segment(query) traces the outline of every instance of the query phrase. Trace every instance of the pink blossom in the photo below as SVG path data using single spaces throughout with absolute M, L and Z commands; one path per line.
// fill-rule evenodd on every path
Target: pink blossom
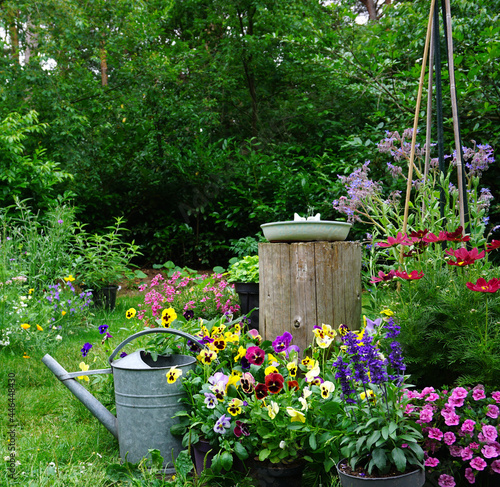
M 500 391 L 496 391 L 492 393 L 492 397 L 495 401 L 496 403 L 500 403 Z
M 425 460 L 425 466 L 430 467 L 434 467 L 438 465 L 440 463 L 438 459 L 436 458 L 430 457 Z
M 493 472 L 500 474 L 500 460 L 494 460 L 491 465 L 491 470 L 492 468 Z
M 452 390 L 452 393 L 450 397 L 451 397 L 459 399 L 459 398 L 463 399 L 468 396 L 468 392 L 465 388 L 461 387 L 457 387 Z
M 431 393 L 425 400 L 426 401 L 433 402 L 439 399 L 439 394 L 435 393 Z
M 460 417 L 457 414 L 453 413 L 445 417 L 445 424 L 449 426 L 451 426 L 458 425 L 460 421 Z
M 456 484 L 453 476 L 452 476 L 445 474 L 441 474 L 438 480 L 438 483 L 439 487 L 454 487 Z
M 428 432 L 428 437 L 439 441 L 443 438 L 443 432 L 438 428 L 430 428 Z
M 485 460 L 480 457 L 474 457 L 470 462 L 470 466 L 474 469 L 480 471 L 484 470 L 486 468 L 487 464 Z
M 462 448 L 458 445 L 451 445 L 449 448 L 450 454 L 451 456 L 456 457 L 460 457 Z
M 472 459 L 473 455 L 473 451 L 468 447 L 466 447 L 461 450 L 461 457 L 463 461 L 466 461 Z
M 471 433 L 474 431 L 475 421 L 468 419 L 467 420 L 466 419 L 462 425 L 461 430 L 464 433 L 470 434 Z
M 482 428 L 482 432 L 487 441 L 495 441 L 498 435 L 497 431 L 495 427 L 491 425 L 483 425 Z
M 444 435 L 444 443 L 447 445 L 451 445 L 456 442 L 456 437 L 454 433 L 452 432 L 445 432 Z
M 469 448 L 473 450 L 475 450 L 479 449 L 479 444 L 475 442 L 471 442 L 469 445 Z
M 420 413 L 419 420 L 425 423 L 429 423 L 431 421 L 433 417 L 433 413 L 432 409 L 428 408 L 423 408 Z
M 481 388 L 479 389 L 475 389 L 473 392 L 472 396 L 475 401 L 478 401 L 485 398 L 486 396 L 484 391 L 485 390 Z
M 464 403 L 464 398 L 450 396 L 448 400 L 448 404 L 453 407 L 462 407 Z
M 486 415 L 487 416 L 493 419 L 494 419 L 498 418 L 499 414 L 499 410 L 498 406 L 491 404 L 487 406 L 487 410 Z
M 420 398 L 424 398 L 427 394 L 430 394 L 436 391 L 435 390 L 433 387 L 426 387 L 422 389 L 420 396 Z
M 481 450 L 482 455 L 486 458 L 494 458 L 498 456 L 500 456 L 499 455 L 496 448 L 494 446 L 488 445 L 484 445 L 482 449 Z
M 475 476 L 473 471 L 471 468 L 467 467 L 465 470 L 465 477 L 471 485 L 475 483 Z

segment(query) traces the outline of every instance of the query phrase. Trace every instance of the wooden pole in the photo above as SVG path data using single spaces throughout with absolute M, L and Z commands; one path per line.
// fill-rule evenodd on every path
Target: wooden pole
M 464 207 L 465 189 L 463 186 L 463 168 L 459 129 L 458 114 L 454 68 L 452 29 L 450 0 L 445 0 L 445 13 L 447 30 L 448 34 L 447 38 L 448 54 L 448 61 L 450 84 L 450 90 L 453 122 L 455 145 L 457 165 L 457 174 L 459 197 L 459 212 L 460 224 L 463 230 L 461 234 L 465 235 L 465 214 Z
M 409 205 L 412 183 L 415 151 L 416 137 L 418 126 L 418 121 L 421 101 L 427 60 L 431 35 L 435 0 L 431 0 L 431 4 L 426 37 L 422 62 L 421 74 L 420 79 L 413 128 L 410 157 L 408 174 L 406 195 L 402 234 L 406 233 L 409 209 Z M 404 246 L 401 246 L 400 257 L 400 264 L 402 263 Z

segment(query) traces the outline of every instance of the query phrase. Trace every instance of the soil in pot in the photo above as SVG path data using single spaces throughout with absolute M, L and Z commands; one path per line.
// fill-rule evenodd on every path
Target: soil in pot
M 254 476 L 259 482 L 259 487 L 302 487 L 302 476 L 305 466 L 305 462 L 299 461 L 288 464 L 279 463 L 275 464 L 268 462 L 262 462 L 258 461 L 254 461 Z

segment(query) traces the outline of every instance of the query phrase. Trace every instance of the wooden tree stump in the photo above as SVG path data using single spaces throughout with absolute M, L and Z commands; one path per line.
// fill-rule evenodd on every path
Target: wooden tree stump
M 312 343 L 313 336 L 313 326 L 324 323 L 336 328 L 343 323 L 351 329 L 359 329 L 361 322 L 361 244 L 357 242 L 323 242 L 281 243 L 259 243 L 259 330 L 264 339 L 272 340 L 285 331 L 290 332 L 294 338 L 293 342 L 303 350 Z

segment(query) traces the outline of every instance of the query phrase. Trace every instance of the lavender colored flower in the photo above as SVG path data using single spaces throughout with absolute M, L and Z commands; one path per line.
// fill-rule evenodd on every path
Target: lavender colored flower
M 388 338 L 394 338 L 400 334 L 400 330 L 401 330 L 400 326 L 397 325 L 392 317 L 390 317 L 383 327 L 386 331 L 386 333 L 385 337 Z
M 230 427 L 230 418 L 223 414 L 217 421 L 213 428 L 214 432 L 218 433 L 219 434 L 225 434 Z
M 105 325 L 100 325 L 98 328 L 101 335 L 105 333 L 109 327 L 108 325 L 104 324 Z
M 293 338 L 293 337 L 289 332 L 285 331 L 283 335 L 281 336 L 276 337 L 276 338 L 272 343 L 273 348 L 276 353 L 279 353 L 285 351 L 289 346 Z
M 343 361 L 342 357 L 339 357 L 333 364 L 337 371 L 334 377 L 339 380 L 341 384 L 342 396 L 345 401 L 349 403 L 355 403 L 354 399 L 349 396 L 356 391 L 352 388 L 351 381 L 351 376 L 350 376 L 348 364 Z
M 217 403 L 217 399 L 215 395 L 211 393 L 204 393 L 205 397 L 205 399 L 204 401 L 208 409 L 213 409 L 215 408 Z

